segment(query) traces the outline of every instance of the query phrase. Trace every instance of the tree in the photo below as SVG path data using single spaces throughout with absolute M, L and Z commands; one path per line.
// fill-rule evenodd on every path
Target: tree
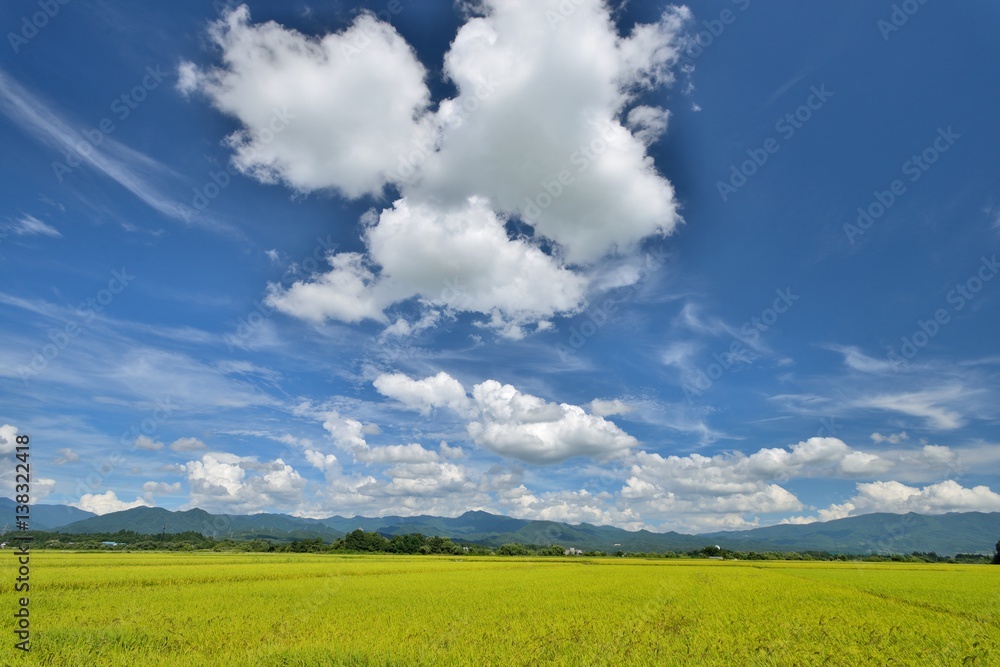
M 294 539 L 288 546 L 287 550 L 292 552 L 301 553 L 313 553 L 325 550 L 323 542 L 321 538 L 311 538 L 307 539 Z
M 524 545 L 517 543 L 507 543 L 500 546 L 497 550 L 497 555 L 510 556 L 518 556 L 531 555 Z
M 992 563 L 1000 566 L 1000 541 L 998 541 L 996 545 L 996 552 L 993 557 Z
M 364 531 L 360 528 L 353 531 L 346 536 L 344 542 L 344 549 L 351 551 L 367 551 L 367 546 Z

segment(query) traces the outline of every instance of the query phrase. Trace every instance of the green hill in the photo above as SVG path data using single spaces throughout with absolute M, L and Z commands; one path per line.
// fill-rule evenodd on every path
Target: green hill
M 539 545 L 557 544 L 584 550 L 648 552 L 687 551 L 715 544 L 734 551 L 823 551 L 854 554 L 931 552 L 949 556 L 958 553 L 991 553 L 1000 535 L 1000 513 L 965 512 L 930 516 L 915 514 L 873 514 L 802 525 L 779 525 L 748 530 L 689 535 L 673 532 L 628 531 L 614 527 L 519 519 L 474 510 L 457 517 L 414 516 L 350 517 L 334 516 L 320 520 L 300 518 L 282 514 L 231 515 L 209 513 L 203 510 L 171 511 L 160 508 L 140 507 L 57 526 L 62 533 L 113 533 L 123 529 L 143 534 L 194 532 L 217 538 L 288 540 L 319 537 L 329 542 L 359 528 L 391 537 L 398 534 L 417 533 L 446 537 L 455 541 L 495 546 L 512 542 Z M 47 516 L 65 516 L 61 506 L 50 506 Z M 31 524 L 38 530 L 56 528 L 39 520 Z
M 54 530 L 74 522 L 97 516 L 93 513 L 65 505 L 31 504 L 29 514 L 31 527 L 36 530 Z M 0 497 L 0 514 L 13 520 L 16 505 L 15 501 L 5 497 Z
M 112 533 L 121 530 L 128 530 L 143 534 L 176 533 L 191 531 L 218 538 L 255 538 L 259 537 L 283 539 L 318 537 L 331 540 L 341 536 L 342 532 L 334 530 L 318 521 L 277 514 L 238 515 L 212 514 L 200 509 L 174 512 L 160 508 L 138 507 L 89 518 L 60 528 L 61 532 L 77 534 L 82 533 Z

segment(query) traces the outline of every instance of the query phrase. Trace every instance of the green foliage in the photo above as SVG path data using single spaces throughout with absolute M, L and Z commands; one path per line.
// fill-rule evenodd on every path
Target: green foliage
M 328 544 L 359 528 L 370 534 L 378 533 L 390 540 L 395 536 L 413 533 L 440 536 L 464 545 L 475 544 L 494 549 L 509 543 L 525 544 L 529 550 L 544 549 L 554 541 L 565 547 L 610 552 L 620 548 L 624 553 L 685 553 L 698 550 L 708 544 L 718 544 L 735 552 L 805 553 L 811 549 L 833 552 L 858 553 L 874 549 L 880 552 L 909 553 L 915 551 L 931 551 L 941 554 L 991 552 L 994 542 L 987 537 L 1000 531 L 1000 512 L 988 513 L 970 512 L 933 515 L 878 513 L 804 525 L 777 525 L 749 530 L 696 536 L 671 532 L 627 531 L 612 526 L 572 525 L 557 522 L 524 520 L 474 510 L 457 517 L 329 517 L 320 521 L 277 514 L 260 514 L 249 516 L 211 514 L 200 509 L 172 512 L 161 508 L 139 507 L 95 517 L 60 526 L 61 533 L 112 533 L 123 529 L 146 535 L 159 535 L 165 524 L 169 533 L 195 532 L 218 539 L 263 539 L 278 543 L 321 537 Z M 88 514 L 72 508 L 54 506 L 48 510 L 54 520 L 65 520 Z M 372 552 L 373 544 L 355 545 Z M 391 553 L 418 553 L 408 549 Z M 434 547 L 419 552 L 434 553 Z M 41 521 L 38 526 L 54 525 Z M 383 546 L 374 544 L 377 553 Z
M 211 549 L 217 544 L 214 540 L 196 532 L 187 532 L 150 535 L 127 530 L 122 530 L 112 533 L 105 532 L 82 534 L 68 534 L 59 532 L 39 531 L 30 531 L 26 534 L 33 536 L 36 544 L 48 549 L 131 551 L 142 550 L 154 550 L 173 551 Z
M 563 557 L 565 549 L 560 545 L 541 546 L 508 541 L 495 549 L 484 545 L 456 543 L 446 537 L 437 536 L 427 537 L 420 533 L 398 534 L 390 538 L 374 531 L 366 531 L 359 528 L 328 544 L 320 537 L 294 538 L 281 544 L 260 538 L 242 540 L 229 538 L 216 539 L 191 531 L 161 535 L 147 535 L 125 530 L 112 533 L 70 534 L 42 531 L 29 531 L 35 538 L 36 548 L 84 551 L 182 551 L 211 550 L 217 552 L 258 553 L 275 552 L 296 553 L 324 553 L 333 552 L 412 555 L 477 555 Z M 613 552 L 614 557 L 649 558 L 721 558 L 725 560 L 781 561 L 826 561 L 936 563 L 971 564 L 1000 563 L 1000 541 L 995 555 L 965 554 L 942 556 L 933 551 L 904 554 L 849 554 L 820 551 L 735 551 L 711 545 L 683 552 L 665 551 L 627 551 L 620 549 Z M 582 555 L 591 557 L 605 557 L 609 552 L 590 550 Z
M 508 543 L 500 546 L 497 550 L 497 555 L 508 556 L 520 556 L 533 555 L 524 545 L 517 543 Z

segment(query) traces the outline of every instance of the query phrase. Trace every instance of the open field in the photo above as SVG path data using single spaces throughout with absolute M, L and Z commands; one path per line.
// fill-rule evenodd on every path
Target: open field
M 695 560 L 552 559 L 344 556 L 298 554 L 34 553 L 31 557 L 31 654 L 13 650 L 15 556 L 0 551 L 0 592 L 5 625 L 0 663 L 63 666 L 162 665 L 537 665 L 705 664 L 726 665 L 994 664 L 1000 652 L 1000 566 L 758 562 L 726 562 Z

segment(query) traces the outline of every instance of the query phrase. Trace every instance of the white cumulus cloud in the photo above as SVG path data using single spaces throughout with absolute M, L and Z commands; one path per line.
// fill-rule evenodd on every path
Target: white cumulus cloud
M 436 375 L 417 381 L 403 374 L 383 374 L 374 381 L 375 388 L 384 395 L 398 400 L 409 409 L 427 414 L 432 408 L 447 407 L 468 419 L 467 432 L 475 444 L 505 456 L 538 463 L 551 463 L 579 456 L 605 459 L 636 446 L 638 441 L 598 414 L 589 414 L 580 406 L 550 402 L 534 395 L 522 393 L 511 385 L 488 380 L 474 386 L 470 400 L 463 385 L 443 371 Z M 616 411 L 625 410 L 624 404 L 611 402 L 599 405 Z
M 224 452 L 211 452 L 203 455 L 201 459 L 187 462 L 183 467 L 191 490 L 188 506 L 213 511 L 249 514 L 259 512 L 271 507 L 296 506 L 301 503 L 306 480 L 289 465 L 279 458 L 269 462 L 259 462 L 256 457 L 244 457 Z
M 377 391 L 383 395 L 397 400 L 409 409 L 428 414 L 433 408 L 448 407 L 460 413 L 467 412 L 471 402 L 462 384 L 443 371 L 422 380 L 414 380 L 401 373 L 380 375 L 373 383 Z
M 469 423 L 468 432 L 475 443 L 503 455 L 537 463 L 561 461 L 576 456 L 585 456 L 603 459 L 637 446 L 638 441 L 604 418 L 586 413 L 580 406 L 550 403 L 531 395 L 522 393 L 510 385 L 502 385 L 493 379 L 474 386 L 473 393 L 480 412 L 478 419 Z
M 408 332 L 405 320 L 389 321 L 386 309 L 414 299 L 428 313 L 443 310 L 479 315 L 481 323 L 512 339 L 552 327 L 551 318 L 573 314 L 584 306 L 596 263 L 611 255 L 632 253 L 643 238 L 670 234 L 680 222 L 672 184 L 659 174 L 646 149 L 667 129 L 667 110 L 635 102 L 638 93 L 671 83 L 687 9 L 668 8 L 657 23 L 638 25 L 627 35 L 620 35 L 603 0 L 574 0 L 570 12 L 560 0 L 483 1 L 475 4 L 444 57 L 444 75 L 456 86 L 456 96 L 432 103 L 424 66 L 393 27 L 364 12 L 342 32 L 311 38 L 275 23 L 253 24 L 244 6 L 213 24 L 209 34 L 222 53 L 222 65 L 204 70 L 185 62 L 178 71 L 182 93 L 203 92 L 219 110 L 238 119 L 243 127 L 229 138 L 237 168 L 264 182 L 282 181 L 301 192 L 334 188 L 349 198 L 378 194 L 390 183 L 401 195 L 390 207 L 364 217 L 364 252 L 331 253 L 327 270 L 288 286 L 269 285 L 267 303 L 285 313 L 308 321 L 381 322 L 393 334 Z M 515 238 L 504 225 L 515 217 L 534 231 Z
M 119 500 L 115 492 L 111 490 L 109 490 L 102 494 L 84 494 L 78 502 L 72 504 L 74 507 L 100 515 L 115 512 L 122 511 L 142 506 L 151 506 L 149 502 L 137 496 L 135 500 L 131 502 Z
M 245 4 L 212 25 L 209 36 L 222 52 L 223 66 L 202 71 L 189 63 L 182 64 L 178 75 L 181 92 L 202 91 L 220 111 L 237 118 L 244 127 L 227 139 L 234 150 L 234 163 L 240 170 L 264 182 L 282 181 L 301 192 L 332 188 L 351 198 L 381 191 L 400 154 L 427 132 L 415 118 L 423 114 L 431 98 L 424 81 L 425 70 L 409 45 L 392 26 L 362 12 L 347 30 L 315 39 L 272 22 L 252 24 Z
M 951 479 L 940 482 L 919 487 L 910 486 L 897 481 L 880 481 L 856 484 L 856 495 L 844 503 L 831 505 L 827 508 L 819 510 L 815 516 L 801 516 L 788 518 L 785 523 L 810 523 L 816 521 L 824 521 L 879 512 L 901 514 L 912 512 L 932 515 L 953 512 L 1000 512 L 1000 495 L 985 485 L 966 487 Z

